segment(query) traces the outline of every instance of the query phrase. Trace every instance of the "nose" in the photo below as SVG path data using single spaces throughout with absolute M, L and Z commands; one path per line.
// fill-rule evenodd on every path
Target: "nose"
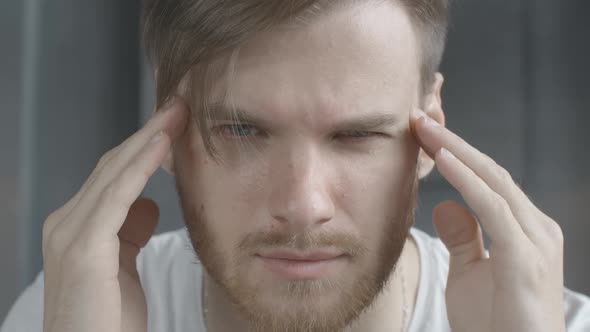
M 326 167 L 326 163 L 322 160 L 321 154 L 315 148 L 300 146 L 287 151 L 283 150 L 274 160 L 270 178 L 271 188 L 269 200 L 269 207 L 273 222 L 284 228 L 289 228 L 292 232 L 301 231 L 312 226 L 326 223 L 334 217 L 334 205 L 330 194 L 329 177 Z

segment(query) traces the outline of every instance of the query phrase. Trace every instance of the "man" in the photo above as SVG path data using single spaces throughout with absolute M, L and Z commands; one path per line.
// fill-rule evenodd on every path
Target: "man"
M 566 331 L 590 330 L 590 299 L 563 288 L 563 241 L 559 225 L 533 205 L 502 167 L 445 128 L 440 94 L 443 78 L 437 71 L 444 46 L 448 5 L 445 0 L 351 1 L 167 1 L 153 0 L 145 6 L 146 46 L 155 64 L 159 110 L 145 127 L 105 155 L 77 195 L 47 218 L 43 232 L 44 272 L 16 303 L 1 332 L 20 331 L 308 331 Z M 137 199 L 150 176 L 161 164 L 175 176 L 187 229 L 150 238 L 158 218 L 157 205 L 148 199 Z M 443 202 L 435 208 L 432 219 L 442 242 L 412 228 L 418 180 L 430 174 L 435 164 L 442 175 L 460 192 L 475 215 L 454 202 Z M 487 252 L 483 247 L 482 229 L 492 240 Z

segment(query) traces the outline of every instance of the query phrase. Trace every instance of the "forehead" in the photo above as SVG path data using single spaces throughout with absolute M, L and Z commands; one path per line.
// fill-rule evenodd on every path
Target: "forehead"
M 393 102 L 408 100 L 417 95 L 419 76 L 418 52 L 416 38 L 409 18 L 404 9 L 390 1 L 385 1 L 379 4 L 375 3 L 343 7 L 321 14 L 307 22 L 282 27 L 274 31 L 262 33 L 241 48 L 232 74 L 222 89 L 229 88 L 232 102 L 247 110 L 269 110 L 278 115 L 282 112 L 309 112 L 313 110 L 335 111 L 367 109 L 369 103 L 376 108 L 391 107 Z

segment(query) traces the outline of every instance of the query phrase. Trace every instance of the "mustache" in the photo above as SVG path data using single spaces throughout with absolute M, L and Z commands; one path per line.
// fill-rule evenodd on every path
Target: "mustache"
M 345 253 L 350 256 L 355 256 L 366 252 L 367 248 L 360 239 L 348 233 L 323 230 L 315 232 L 290 233 L 278 232 L 266 232 L 262 231 L 248 234 L 238 245 L 238 249 L 242 252 L 251 252 L 261 248 L 273 248 L 290 249 L 302 251 L 330 248 L 335 248 Z

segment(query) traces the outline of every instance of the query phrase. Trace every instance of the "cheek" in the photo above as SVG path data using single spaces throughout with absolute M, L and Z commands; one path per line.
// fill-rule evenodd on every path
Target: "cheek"
M 245 235 L 261 228 L 256 223 L 261 220 L 260 212 L 264 202 L 264 185 L 266 178 L 265 169 L 258 164 L 251 162 L 238 164 L 236 159 L 225 159 L 228 154 L 221 152 L 219 161 L 214 160 L 206 153 L 200 137 L 192 136 L 192 144 L 185 144 L 187 148 L 182 151 L 181 165 L 183 170 L 183 187 L 188 189 L 192 198 L 190 204 L 194 207 L 204 206 L 203 212 L 207 225 L 207 230 L 216 240 L 216 246 L 226 254 L 231 254 Z M 241 161 L 247 160 L 241 157 Z
M 205 191 L 209 204 L 222 222 L 228 222 L 230 226 L 241 227 L 254 227 L 251 222 L 255 220 L 257 209 L 262 208 L 266 200 L 268 183 L 268 168 L 262 158 L 247 156 L 248 151 L 241 151 L 242 156 L 223 159 L 217 163 L 210 160 L 200 173 L 203 179 L 201 188 Z M 228 155 L 222 153 L 222 157 Z
M 220 171 L 220 167 L 203 171 L 204 179 L 202 185 L 204 200 L 207 207 L 207 219 L 210 225 L 227 246 L 227 250 L 234 250 L 238 243 L 248 234 L 261 228 L 260 221 L 263 219 L 260 213 L 264 200 L 260 182 L 256 181 L 256 173 L 249 177 L 230 172 Z
M 374 263 L 383 264 L 383 258 L 381 252 L 385 250 L 392 252 L 396 250 L 394 246 L 405 238 L 404 231 L 413 220 L 412 210 L 415 199 L 415 194 L 414 190 L 417 152 L 410 145 L 391 145 L 390 154 L 380 151 L 380 153 L 363 159 L 358 159 L 343 170 L 340 207 L 341 211 L 346 214 L 344 219 L 349 221 L 355 231 L 362 239 L 372 253 L 367 256 L 367 269 L 375 268 Z
M 245 169 L 228 171 L 226 163 L 214 160 L 207 154 L 200 136 L 193 126 L 177 143 L 174 152 L 175 171 L 179 188 L 182 194 L 183 207 L 185 214 L 190 213 L 189 217 L 196 218 L 192 222 L 201 223 L 197 228 L 211 238 L 210 244 L 223 253 L 226 257 L 232 253 L 236 245 L 251 228 L 248 222 L 254 220 L 251 207 L 251 201 L 257 197 L 256 179 L 261 177 L 253 173 L 247 174 Z
M 379 149 L 369 155 L 352 158 L 340 162 L 340 168 L 337 173 L 339 186 L 338 191 L 342 200 L 341 205 L 348 210 L 355 222 L 361 223 L 365 220 L 382 220 L 388 217 L 392 217 L 396 212 L 404 210 L 407 196 L 413 183 L 413 177 L 416 167 L 417 150 L 410 145 L 403 142 L 395 142 Z

